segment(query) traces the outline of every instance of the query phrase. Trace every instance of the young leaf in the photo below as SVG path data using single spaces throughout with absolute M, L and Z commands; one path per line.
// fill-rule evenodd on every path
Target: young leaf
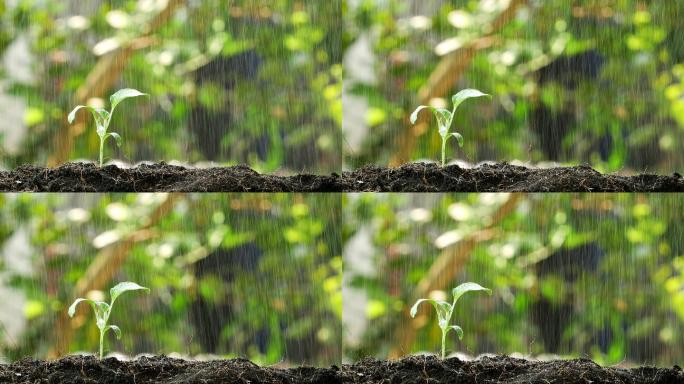
M 90 111 L 94 118 L 97 124 L 103 123 L 104 126 L 104 121 L 105 115 L 102 114 L 102 112 L 106 112 L 105 110 L 84 105 L 79 105 L 70 112 L 68 116 L 68 121 L 71 125 L 75 121 L 76 113 L 81 109 L 86 109 Z
M 487 94 L 475 89 L 466 89 L 459 92 L 452 97 L 453 110 L 455 111 L 461 103 L 470 98 L 487 97 L 491 98 L 491 95 Z
M 410 310 L 411 317 L 415 317 L 417 313 L 418 306 L 423 302 L 430 302 L 434 307 L 437 313 L 438 317 L 438 323 L 441 328 L 445 328 L 449 320 L 449 312 L 451 309 L 451 304 L 440 300 L 428 299 L 419 299 L 413 306 Z
M 121 331 L 119 327 L 115 325 L 110 325 L 105 328 L 105 332 L 110 329 L 113 330 L 116 335 L 117 339 L 121 339 Z
M 463 337 L 463 332 L 462 328 L 456 325 L 452 325 L 454 326 L 450 326 L 447 331 L 450 330 L 455 330 L 460 341 Z
M 433 108 L 428 106 L 422 105 L 421 105 L 414 110 L 410 116 L 410 122 L 413 124 L 415 124 L 417 120 L 418 114 L 421 110 L 428 108 Z
M 133 282 L 121 282 L 115 286 L 110 289 L 111 303 L 113 304 L 116 299 L 123 293 L 128 291 L 139 290 L 145 290 L 149 292 L 149 288 L 144 287 L 137 284 Z
M 453 132 L 455 133 L 451 133 L 452 136 L 456 138 L 458 143 L 459 147 L 463 147 L 463 138 L 461 134 Z
M 76 114 L 80 109 L 85 108 L 89 109 L 93 115 L 94 117 L 96 114 L 93 108 L 83 105 L 77 105 L 68 115 L 68 121 L 71 125 L 74 122 Z
M 102 127 L 104 128 L 104 132 L 106 132 L 107 128 L 108 128 L 111 115 L 110 114 L 107 110 L 100 108 L 94 108 L 98 115 L 95 117 L 96 123 L 98 127 Z
M 89 106 L 79 105 L 70 112 L 68 116 L 68 120 L 70 124 L 74 122 L 76 114 L 79 110 L 84 108 L 90 111 L 94 119 L 96 124 L 96 128 L 98 136 L 102 137 L 105 135 L 107 127 L 109 123 L 109 119 L 110 115 L 108 111 L 104 110 L 105 109 L 91 107 Z
M 115 140 L 118 147 L 121 147 L 123 143 L 121 136 L 118 133 L 112 132 L 108 134 L 110 135 L 108 136 L 114 137 Z
M 87 302 L 92 306 L 94 311 L 97 313 L 97 309 L 95 305 L 95 302 L 91 300 L 82 298 L 77 298 L 71 305 L 68 309 L 68 313 L 69 317 L 73 317 L 75 315 L 75 311 L 78 304 L 82 302 Z
M 98 314 L 102 315 L 101 316 L 101 317 L 105 317 L 104 315 L 108 312 L 110 311 L 110 305 L 107 303 L 106 302 L 94 301 L 94 303 L 97 309 Z
M 440 135 L 445 136 L 452 116 L 451 112 L 445 109 L 441 108 L 436 108 L 429 106 L 421 105 L 411 114 L 410 119 L 411 123 L 415 124 L 417 120 L 418 114 L 421 110 L 426 109 L 430 109 L 433 113 L 438 122 L 439 129 Z
M 452 113 L 445 109 L 440 108 L 436 108 L 432 110 L 438 122 L 438 127 L 439 133 L 442 138 L 445 138 L 448 134 L 452 119 Z
M 472 291 L 484 291 L 491 295 L 492 291 L 490 289 L 483 287 L 476 283 L 468 282 L 461 284 L 452 290 L 452 293 L 454 297 L 453 303 L 456 303 L 461 296 L 466 293 Z
M 147 96 L 149 95 L 134 89 L 126 88 L 128 89 L 122 89 L 111 95 L 110 99 L 111 107 L 111 111 L 113 112 L 117 105 L 124 100 L 128 98 L 143 96 Z

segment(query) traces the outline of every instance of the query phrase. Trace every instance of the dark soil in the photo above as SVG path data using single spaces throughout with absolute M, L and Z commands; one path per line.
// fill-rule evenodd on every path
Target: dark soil
M 345 365 L 342 369 L 343 383 L 351 383 L 378 384 L 382 383 L 423 384 L 461 383 L 484 384 L 506 383 L 513 384 L 599 384 L 603 383 L 620 384 L 639 384 L 643 383 L 676 384 L 684 384 L 684 372 L 678 367 L 668 369 L 645 367 L 630 369 L 604 368 L 589 360 L 584 359 L 538 362 L 511 358 L 506 356 L 486 357 L 473 361 L 464 361 L 454 358 L 443 360 L 433 356 L 413 356 L 396 361 L 366 359 L 351 365 Z
M 487 164 L 474 168 L 462 168 L 456 165 L 442 167 L 436 164 L 424 163 L 410 163 L 397 168 L 367 166 L 348 174 L 343 175 L 343 190 L 386 192 L 573 192 L 665 192 L 684 191 L 684 180 L 678 173 L 671 176 L 644 175 L 628 176 L 604 175 L 587 166 L 563 167 L 541 169 L 516 166 L 505 163 Z
M 109 165 L 102 167 L 89 163 L 68 163 L 55 168 L 45 168 L 26 165 L 9 172 L 0 172 L 0 191 L 67 192 L 240 192 L 331 192 L 336 191 L 333 177 L 323 177 L 310 175 L 282 176 L 261 175 L 247 166 L 240 166 L 205 168 L 189 168 L 161 163 L 142 165 L 132 168 L 120 168 L 114 165 Z
M 303 174 L 292 176 L 279 176 L 259 174 L 246 166 L 203 168 L 188 168 L 160 163 L 129 168 L 121 168 L 111 165 L 100 168 L 94 164 L 68 163 L 56 168 L 46 168 L 31 166 L 22 166 L 10 172 L 0 172 L 0 191 L 11 192 L 31 191 L 36 192 L 173 192 L 407 192 L 628 192 L 684 192 L 684 178 L 676 173 L 671 176 L 662 176 L 645 174 L 632 176 L 604 175 L 587 166 L 549 168 L 545 169 L 530 168 L 502 163 L 480 166 L 476 168 L 462 168 L 456 165 L 442 167 L 436 164 L 422 163 L 410 163 L 397 168 L 368 166 L 352 171 L 322 176 Z
M 502 356 L 467 362 L 455 358 L 441 360 L 436 357 L 414 356 L 396 361 L 388 361 L 368 359 L 341 367 L 321 368 L 304 367 L 285 369 L 261 367 L 243 359 L 221 360 L 205 362 L 190 361 L 158 356 L 126 362 L 111 358 L 100 360 L 91 356 L 70 356 L 56 361 L 37 361 L 26 359 L 7 365 L 0 365 L 0 383 L 134 383 L 138 384 L 155 383 L 292 383 L 349 384 L 356 383 L 375 384 L 462 383 L 485 384 L 503 383 L 548 384 L 585 383 L 638 384 L 642 383 L 675 384 L 684 383 L 684 372 L 677 366 L 670 369 L 644 367 L 631 369 L 603 368 L 589 360 L 581 359 L 561 361 L 535 362 Z
M 120 361 L 114 358 L 108 358 L 101 361 L 92 356 L 71 356 L 55 361 L 39 361 L 24 359 L 9 365 L 0 365 L 0 383 L 27 383 L 74 384 L 96 383 L 101 384 L 194 383 L 201 384 L 220 383 L 259 383 L 268 384 L 275 383 L 282 384 L 297 383 L 308 384 L 340 383 L 339 373 L 333 368 L 328 369 L 304 367 L 288 369 L 267 368 L 258 366 L 247 360 L 241 359 L 222 360 L 202 362 L 169 358 L 165 356 L 145 357 L 132 361 Z

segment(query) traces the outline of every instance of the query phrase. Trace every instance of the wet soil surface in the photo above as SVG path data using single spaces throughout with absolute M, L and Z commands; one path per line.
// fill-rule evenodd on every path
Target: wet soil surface
M 679 367 L 668 369 L 644 367 L 631 369 L 603 368 L 590 360 L 582 359 L 540 362 L 502 356 L 486 357 L 473 361 L 464 361 L 454 358 L 443 360 L 433 356 L 413 356 L 396 361 L 391 361 L 368 359 L 343 367 L 343 382 L 372 384 L 389 383 L 420 384 L 429 383 L 451 383 L 492 384 L 499 383 L 522 384 L 587 384 L 591 383 L 632 384 L 650 383 L 669 384 L 684 384 L 684 374 Z
M 628 176 L 604 175 L 587 166 L 547 168 L 530 168 L 503 163 L 487 164 L 472 168 L 462 168 L 456 165 L 441 166 L 428 163 L 410 163 L 397 168 L 367 166 L 355 171 L 350 175 L 345 174 L 343 189 L 350 190 L 385 192 L 515 192 L 627 192 L 684 191 L 684 179 L 678 174 L 668 176 L 646 175 Z
M 215 192 L 506 192 L 684 192 L 684 178 L 676 173 L 671 176 L 664 176 L 644 174 L 634 176 L 604 175 L 587 166 L 544 168 L 530 168 L 503 163 L 487 164 L 472 168 L 464 168 L 454 165 L 444 167 L 428 163 L 409 163 L 396 168 L 369 166 L 340 174 L 279 176 L 260 174 L 246 166 L 203 168 L 189 168 L 161 163 L 125 168 L 110 165 L 102 167 L 86 163 L 68 163 L 56 168 L 22 166 L 12 171 L 0 173 L 0 191 L 11 192 L 31 191 L 36 192 Z
M 71 356 L 55 361 L 47 361 L 21 360 L 9 365 L 0 365 L 0 383 L 26 383 L 83 384 L 88 383 L 109 384 L 186 383 L 260 383 L 267 384 L 276 383 L 280 384 L 309 383 L 340 383 L 339 373 L 333 368 L 328 369 L 304 367 L 287 369 L 260 367 L 247 360 L 239 359 L 208 361 L 201 362 L 170 358 L 165 356 L 145 357 L 132 361 L 121 361 L 114 358 L 107 358 L 101 361 L 93 356 Z
M 220 192 L 334 192 L 336 187 L 333 178 L 309 175 L 285 176 L 262 175 L 246 166 L 240 166 L 205 168 L 189 168 L 161 163 L 139 165 L 132 168 L 121 168 L 114 165 L 107 165 L 103 167 L 88 163 L 68 163 L 55 168 L 47 168 L 31 166 L 22 166 L 10 172 L 0 172 L 0 190 L 5 191 L 62 192 Z
M 558 361 L 538 362 L 501 356 L 487 357 L 474 361 L 463 361 L 456 358 L 441 360 L 433 356 L 414 356 L 395 361 L 367 359 L 341 367 L 321 368 L 302 367 L 285 369 L 261 367 L 243 359 L 222 360 L 201 362 L 169 358 L 165 356 L 145 357 L 132 361 L 120 361 L 114 358 L 108 358 L 101 361 L 91 356 L 70 356 L 56 361 L 37 361 L 26 359 L 7 365 L 0 365 L 0 383 L 208 383 L 304 383 L 350 384 L 355 383 L 379 384 L 470 383 L 474 384 L 515 383 L 553 383 L 557 384 L 572 383 L 612 383 L 635 384 L 646 383 L 679 384 L 684 383 L 684 372 L 677 366 L 669 369 L 645 367 L 629 369 L 603 368 L 589 360 L 582 359 Z

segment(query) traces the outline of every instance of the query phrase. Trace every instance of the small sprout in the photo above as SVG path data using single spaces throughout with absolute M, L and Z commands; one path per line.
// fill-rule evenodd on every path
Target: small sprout
M 76 299 L 68 309 L 68 316 L 74 317 L 77 305 L 81 302 L 86 302 L 90 304 L 95 314 L 96 320 L 96 325 L 98 328 L 100 333 L 99 342 L 99 356 L 101 360 L 103 356 L 104 337 L 107 331 L 113 330 L 119 340 L 121 336 L 121 330 L 115 325 L 108 325 L 110 315 L 115 301 L 124 292 L 136 290 L 144 290 L 150 292 L 149 288 L 144 287 L 132 282 L 121 282 L 110 289 L 110 295 L 111 299 L 110 303 L 101 302 L 83 298 Z
M 454 330 L 457 334 L 460 340 L 463 338 L 463 330 L 458 325 L 450 325 L 452 316 L 455 308 L 456 303 L 461 296 L 470 291 L 484 291 L 491 295 L 492 291 L 475 283 L 469 282 L 460 285 L 452 290 L 452 294 L 454 297 L 452 304 L 441 300 L 427 299 L 420 299 L 414 304 L 410 310 L 411 318 L 416 316 L 419 304 L 425 301 L 430 302 L 434 307 L 437 313 L 438 319 L 438 325 L 442 331 L 441 346 L 441 356 L 444 360 L 446 349 L 446 336 L 450 330 Z
M 117 146 L 121 147 L 122 143 L 122 137 L 117 133 L 108 131 L 112 116 L 117 105 L 126 99 L 141 96 L 148 96 L 147 94 L 139 92 L 138 90 L 132 89 L 122 89 L 110 96 L 111 109 L 110 111 L 100 108 L 96 108 L 88 106 L 80 105 L 74 108 L 68 115 L 68 120 L 71 125 L 74 122 L 77 111 L 83 108 L 88 109 L 93 115 L 96 125 L 96 131 L 100 139 L 99 162 L 100 168 L 103 164 L 104 144 L 109 137 L 113 137 L 115 139 Z
M 465 89 L 452 96 L 453 109 L 450 111 L 446 109 L 422 105 L 417 108 L 410 116 L 410 120 L 412 124 L 416 123 L 419 112 L 424 109 L 431 109 L 437 120 L 439 133 L 442 139 L 441 154 L 441 163 L 443 167 L 446 162 L 446 142 L 452 137 L 456 138 L 459 146 L 463 147 L 463 138 L 458 132 L 449 132 L 456 111 L 460 104 L 469 98 L 486 97 L 491 98 L 491 95 L 483 93 L 481 91 L 473 89 Z

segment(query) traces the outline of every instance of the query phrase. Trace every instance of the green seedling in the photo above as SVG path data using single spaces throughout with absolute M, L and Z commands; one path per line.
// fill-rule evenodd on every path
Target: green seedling
M 103 164 L 104 154 L 104 144 L 109 137 L 113 137 L 120 148 L 123 142 L 121 137 L 118 133 L 112 132 L 108 132 L 109 126 L 115 109 L 119 103 L 126 99 L 141 96 L 148 96 L 146 94 L 134 89 L 122 89 L 110 96 L 111 110 L 109 111 L 101 108 L 97 108 L 83 105 L 76 106 L 68 115 L 68 120 L 71 125 L 74 122 L 77 111 L 83 108 L 88 109 L 92 114 L 96 124 L 96 131 L 100 139 L 99 160 L 100 168 Z
M 491 98 L 491 95 L 483 93 L 481 91 L 474 89 L 465 89 L 452 96 L 453 109 L 450 111 L 443 108 L 439 108 L 423 105 L 419 106 L 410 116 L 410 120 L 412 124 L 415 124 L 417 120 L 419 112 L 424 109 L 429 109 L 433 112 L 438 124 L 438 130 L 442 140 L 441 153 L 441 163 L 443 167 L 446 162 L 446 145 L 448 140 L 452 137 L 457 139 L 459 147 L 463 147 L 463 138 L 461 134 L 449 131 L 452 124 L 455 113 L 460 104 L 469 98 L 486 97 Z
M 441 356 L 444 360 L 446 349 L 446 337 L 449 331 L 453 330 L 457 333 L 459 340 L 463 338 L 463 332 L 462 328 L 456 325 L 450 325 L 456 303 L 461 296 L 470 291 L 484 291 L 491 295 L 492 291 L 475 283 L 469 282 L 460 285 L 452 290 L 452 294 L 454 297 L 452 304 L 441 300 L 429 299 L 420 299 L 414 304 L 410 310 L 411 317 L 415 317 L 417 313 L 418 307 L 421 303 L 426 301 L 431 303 L 435 308 L 438 318 L 438 325 L 442 332 L 441 345 Z
M 95 314 L 96 320 L 96 326 L 98 327 L 100 335 L 99 338 L 99 356 L 101 360 L 103 358 L 104 342 L 104 337 L 107 331 L 112 330 L 115 332 L 117 339 L 120 339 L 121 335 L 121 331 L 119 327 L 115 325 L 109 325 L 108 323 L 114 303 L 121 294 L 128 291 L 141 290 L 150 291 L 149 288 L 144 287 L 132 282 L 121 282 L 110 289 L 110 295 L 111 299 L 110 303 L 95 301 L 90 299 L 80 298 L 76 299 L 68 309 L 68 316 L 74 317 L 77 305 L 81 302 L 86 302 L 90 304 Z

